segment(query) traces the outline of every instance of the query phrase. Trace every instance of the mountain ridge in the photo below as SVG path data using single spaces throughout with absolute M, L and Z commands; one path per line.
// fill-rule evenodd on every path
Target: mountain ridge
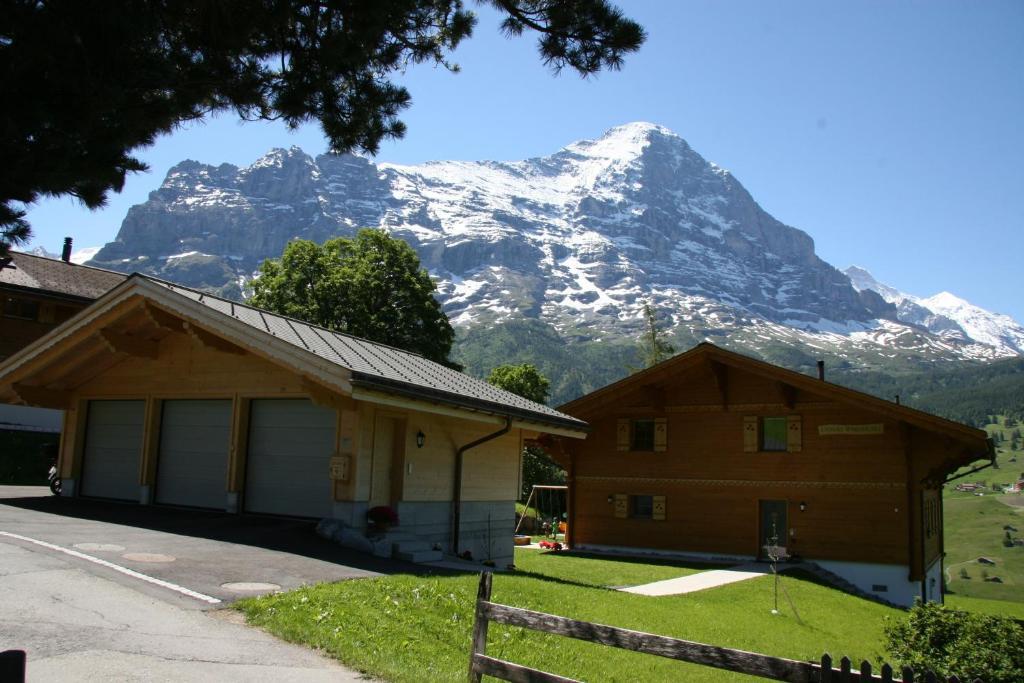
M 677 134 L 657 124 L 638 122 L 615 127 L 596 139 L 573 142 L 550 155 L 518 161 L 438 161 L 415 165 L 380 163 L 352 155 L 309 156 L 296 147 L 272 150 L 247 167 L 180 162 L 143 204 L 131 207 L 116 238 L 97 253 L 93 263 L 118 270 L 138 270 L 239 298 L 262 259 L 278 256 L 290 238 L 321 240 L 375 226 L 409 242 L 438 283 L 440 300 L 463 338 L 472 330 L 527 320 L 537 320 L 567 342 L 631 344 L 642 326 L 642 306 L 650 301 L 680 344 L 704 340 L 725 341 L 772 360 L 794 353 L 833 353 L 837 362 L 874 367 L 896 362 L 987 360 L 1018 354 L 1024 348 L 1000 329 L 972 327 L 992 344 L 970 336 L 966 319 L 987 312 L 942 304 L 942 312 L 928 309 L 924 300 L 856 286 L 850 277 L 817 256 L 811 236 L 770 216 L 731 173 L 704 159 Z M 1017 325 L 1009 318 L 992 325 Z

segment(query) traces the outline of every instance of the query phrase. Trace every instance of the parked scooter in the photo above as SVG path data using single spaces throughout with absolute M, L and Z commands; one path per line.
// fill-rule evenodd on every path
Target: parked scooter
M 48 472 L 48 481 L 51 492 L 55 495 L 60 495 L 62 487 L 62 482 L 58 474 L 57 461 L 54 459 Z

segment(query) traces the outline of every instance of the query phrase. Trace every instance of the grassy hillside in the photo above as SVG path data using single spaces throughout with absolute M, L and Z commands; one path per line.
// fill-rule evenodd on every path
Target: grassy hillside
M 1018 612 L 1024 613 L 1024 546 L 1004 547 L 1005 525 L 1017 528 L 1018 532 L 1011 532 L 1012 538 L 1024 538 L 1024 494 L 1001 495 L 999 489 L 1024 474 L 1024 452 L 1019 439 L 1014 449 L 1013 432 L 1022 429 L 1012 418 L 1008 425 L 1006 416 L 997 416 L 997 422 L 987 425 L 985 430 L 997 440 L 997 468 L 988 468 L 947 485 L 944 495 L 947 588 L 955 596 L 950 605 L 990 612 L 985 603 L 977 599 L 1015 602 L 1019 604 Z M 955 491 L 955 484 L 961 481 L 986 484 L 984 495 Z M 995 565 L 986 565 L 977 560 L 982 557 L 994 561 Z M 999 582 L 985 580 L 986 574 L 989 579 L 998 578 Z
M 981 426 L 989 422 L 991 416 L 995 414 L 1012 417 L 1018 420 L 1024 419 L 1024 358 L 1012 358 L 988 364 L 972 363 L 960 363 L 941 366 L 928 372 L 898 373 L 900 372 L 838 370 L 830 375 L 831 381 L 891 400 L 898 394 L 903 404 L 969 424 Z

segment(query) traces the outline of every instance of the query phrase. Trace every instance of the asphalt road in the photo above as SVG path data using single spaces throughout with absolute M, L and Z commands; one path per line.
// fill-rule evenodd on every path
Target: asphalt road
M 265 583 L 290 588 L 306 583 L 371 576 L 403 566 L 357 555 L 352 564 L 340 564 L 348 552 L 316 537 L 308 523 L 284 520 L 264 520 L 202 512 L 153 509 L 52 498 L 33 488 L 0 486 L 0 650 L 19 649 L 27 651 L 29 681 L 320 681 L 352 681 L 365 679 L 309 649 L 285 643 L 261 631 L 245 626 L 238 613 L 224 607 L 232 600 L 261 591 L 223 585 Z

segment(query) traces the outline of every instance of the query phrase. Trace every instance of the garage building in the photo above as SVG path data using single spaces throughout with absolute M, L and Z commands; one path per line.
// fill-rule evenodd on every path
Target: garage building
M 519 487 L 522 441 L 546 434 L 582 439 L 587 424 L 413 354 L 307 324 L 136 273 L 69 321 L 0 364 L 0 403 L 65 409 L 60 466 L 65 494 L 131 502 L 312 518 L 333 517 L 352 527 L 364 528 L 369 507 L 388 504 L 398 512 L 402 531 L 428 544 L 498 562 L 511 561 L 515 501 Z

